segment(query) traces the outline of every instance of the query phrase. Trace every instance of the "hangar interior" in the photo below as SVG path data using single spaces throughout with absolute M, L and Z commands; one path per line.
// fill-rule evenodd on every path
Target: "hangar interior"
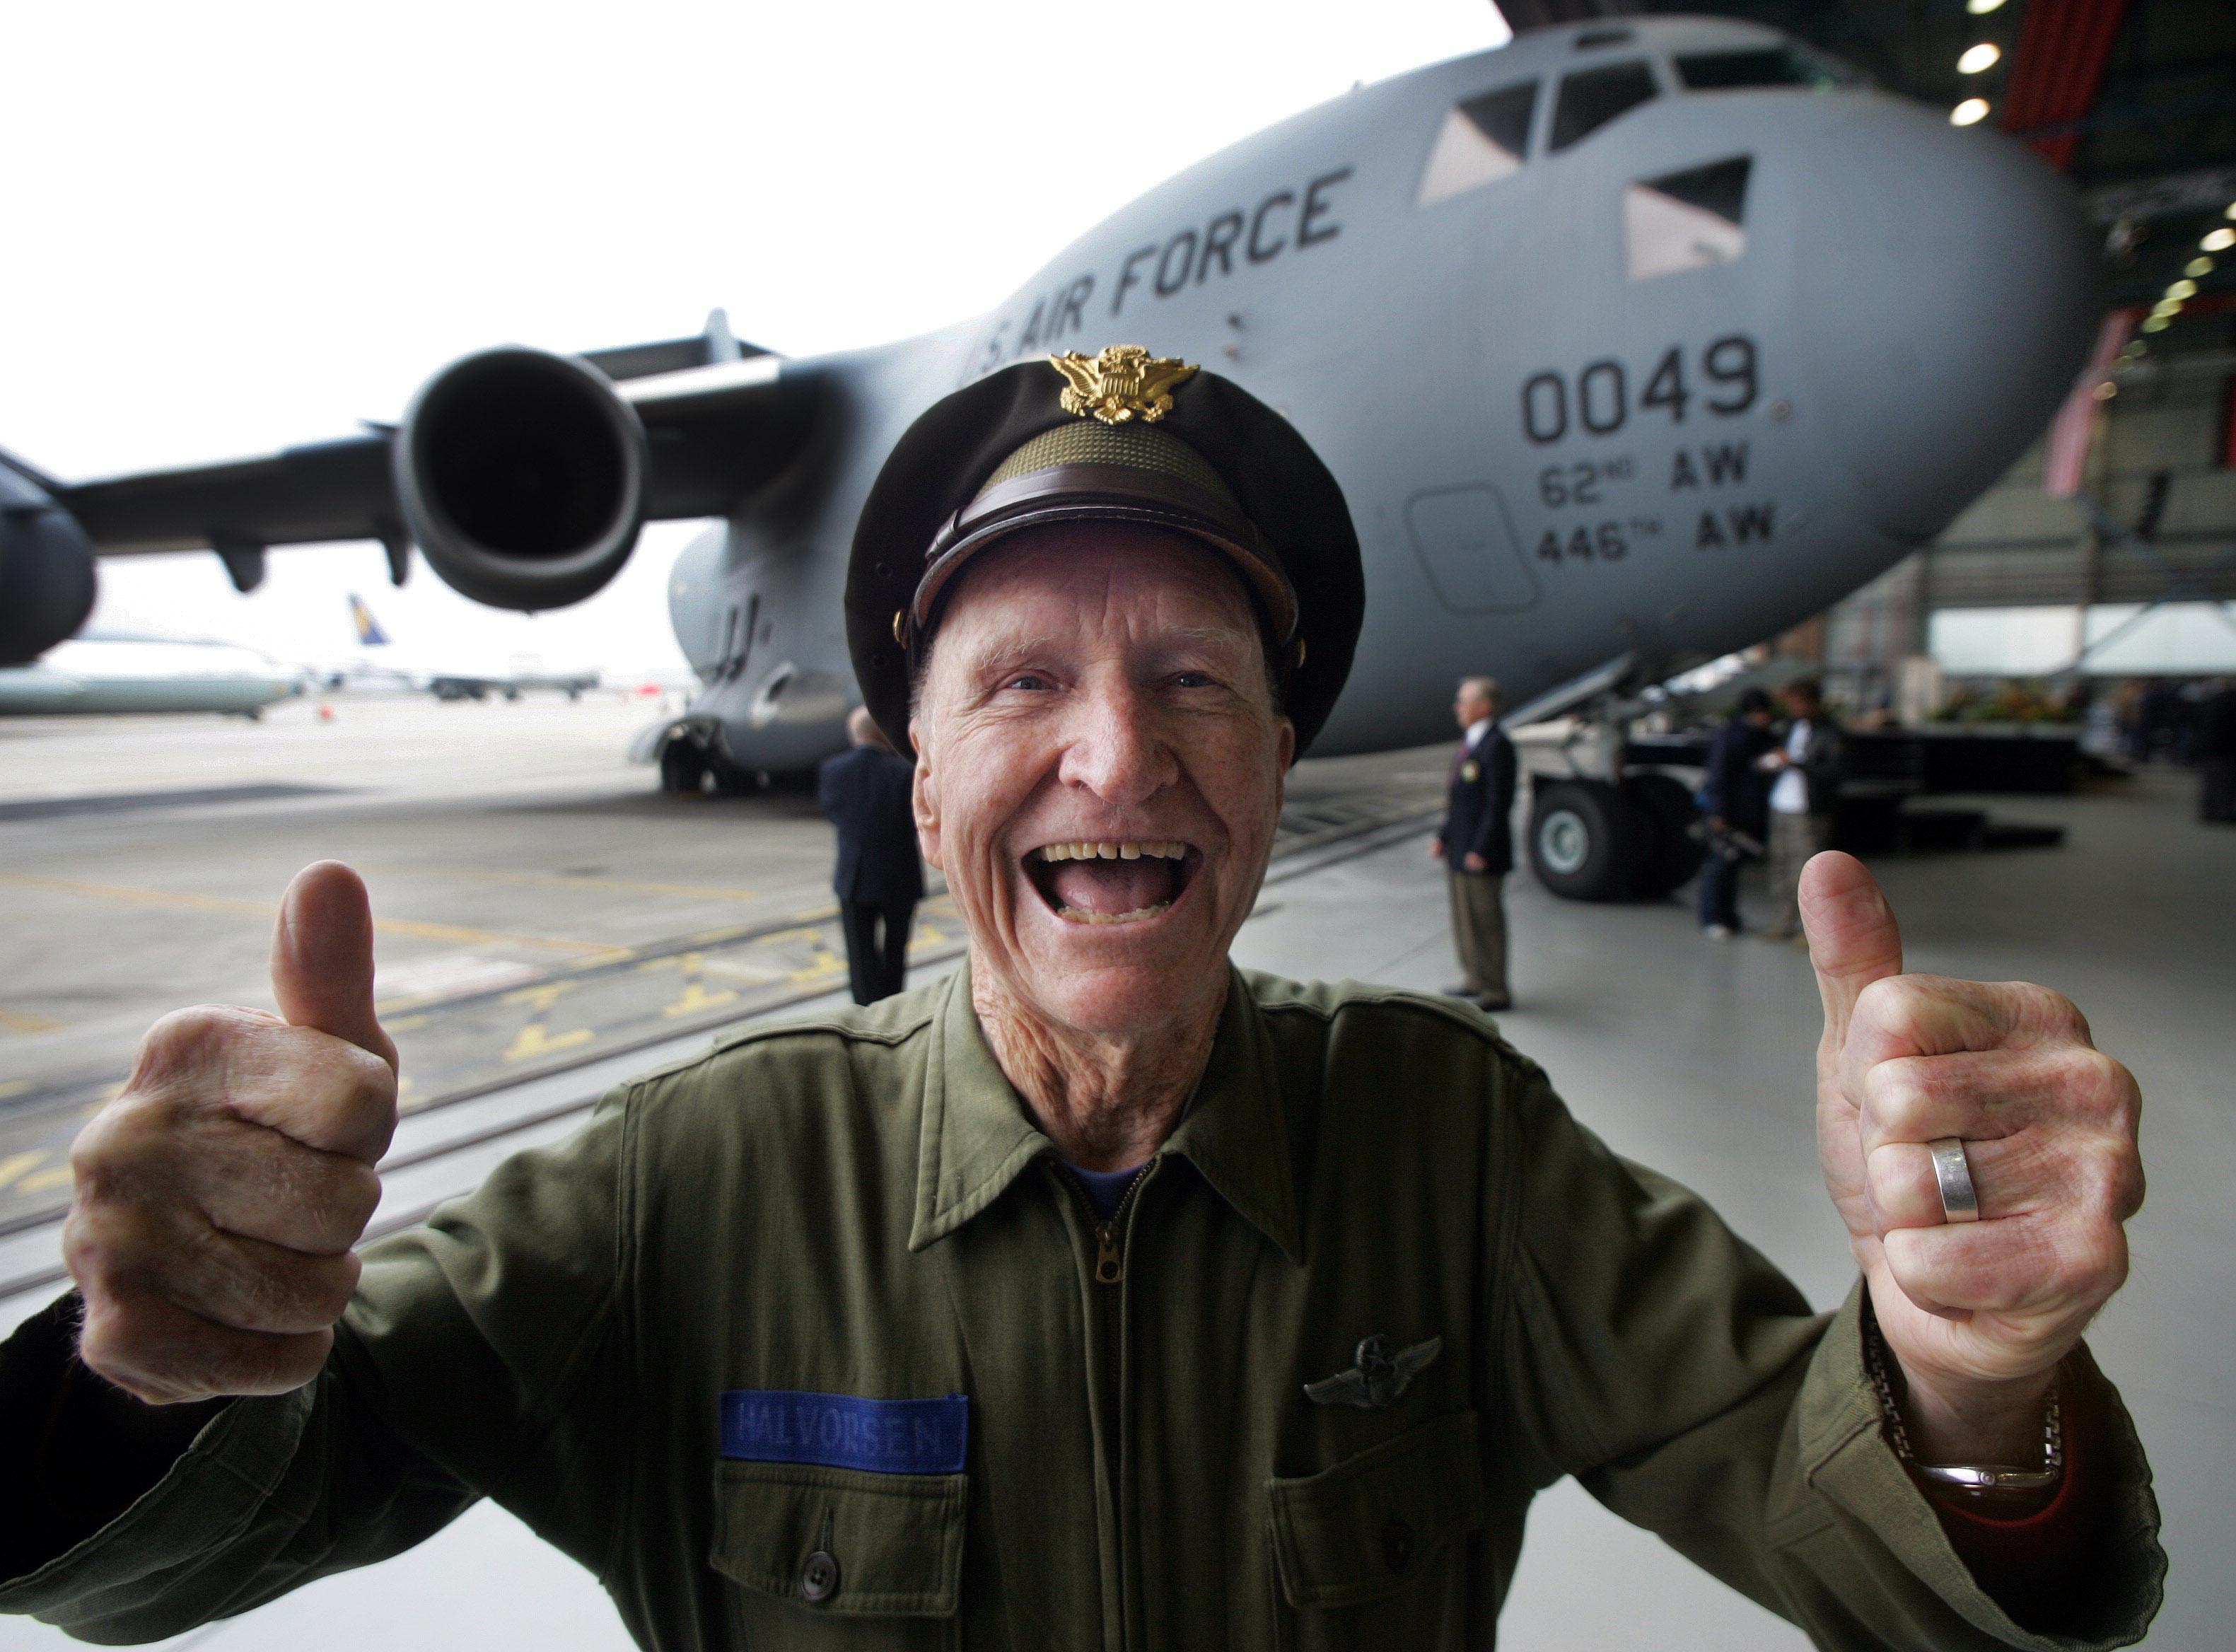
M 73 1131 L 121 1083 L 134 1038 L 179 989 L 260 1004 L 271 898 L 294 865 L 339 852 L 366 867 L 381 899 L 381 1003 L 411 1076 L 375 1234 L 418 1221 L 510 1152 L 571 1131 L 605 1085 L 694 1050 L 743 1017 L 835 1005 L 843 979 L 824 824 L 797 789 L 662 797 L 615 757 L 638 714 L 595 694 L 581 708 L 352 704 L 324 723 L 306 702 L 189 740 L 148 718 L 93 730 L 26 729 L 0 778 L 0 1332 L 63 1287 L 58 1231 Z M 1786 675 L 1818 670 L 1858 720 L 1913 725 L 2006 694 L 2069 732 L 2074 687 L 2236 675 L 2236 16 L 2223 0 L 1743 0 L 1712 6 L 1614 0 L 1504 0 L 1514 26 L 1712 9 L 1794 32 L 1902 91 L 2009 128 L 2069 175 L 2102 231 L 2107 298 L 2120 325 L 2072 428 L 2046 437 L 1928 547 L 1771 648 Z M 2188 778 L 2168 764 L 2016 799 L 1950 781 L 1942 815 L 1995 816 L 2018 833 L 1956 853 L 1920 840 L 1877 863 L 1904 923 L 1912 969 L 2044 981 L 2070 994 L 2144 1083 L 2152 1201 L 2134 1228 L 2134 1277 L 2091 1336 L 2153 1452 L 2174 1570 L 2150 1649 L 2213 1652 L 2236 1642 L 2236 1283 L 2235 1147 L 2226 1079 L 2236 831 L 2199 826 Z M 1612 1145 L 1696 1187 L 1826 1308 L 1846 1292 L 1854 1265 L 1817 1176 L 1808 1076 L 1819 1017 L 1806 959 L 1786 945 L 1705 944 L 1681 897 L 1580 906 L 1523 876 L 1510 881 L 1517 1006 L 1501 1026 Z M 1446 750 L 1307 763 L 1292 785 L 1273 875 L 1235 949 L 1240 963 L 1299 978 L 1358 977 L 1434 992 L 1451 974 L 1444 882 L 1422 850 L 1444 793 Z M 486 1504 L 396 1562 L 335 1577 L 168 1644 L 211 1652 L 540 1645 L 606 1652 L 628 1642 L 594 1579 Z M 1512 1646 L 1799 1649 L 1799 1633 L 1605 1510 L 1572 1481 L 1541 1498 L 1501 1635 Z M 961 948 L 954 912 L 935 895 L 916 936 L 913 985 L 952 967 Z M 61 1632 L 8 1618 L 0 1649 L 61 1648 Z M 347 786 L 328 786 L 334 746 L 358 738 Z

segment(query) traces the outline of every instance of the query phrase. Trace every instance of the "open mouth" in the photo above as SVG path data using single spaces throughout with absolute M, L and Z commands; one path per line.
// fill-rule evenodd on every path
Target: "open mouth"
M 1023 859 L 1027 875 L 1052 912 L 1067 922 L 1088 925 L 1131 924 L 1154 918 L 1167 911 L 1184 894 L 1202 859 L 1200 852 L 1177 839 L 1084 840 L 1048 844 L 1029 852 Z

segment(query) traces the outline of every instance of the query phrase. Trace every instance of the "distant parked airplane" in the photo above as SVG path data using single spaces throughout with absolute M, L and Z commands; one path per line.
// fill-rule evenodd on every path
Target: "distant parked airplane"
M 222 642 L 115 631 L 90 631 L 57 644 L 33 664 L 0 668 L 0 716 L 144 713 L 214 713 L 259 718 L 264 707 L 302 692 L 299 674 L 248 648 Z
M 526 656 L 515 656 L 508 669 L 467 669 L 450 661 L 436 663 L 398 648 L 362 596 L 352 592 L 347 598 L 354 631 L 362 653 L 346 662 L 314 668 L 326 688 L 398 687 L 432 693 L 439 701 L 482 700 L 494 694 L 516 701 L 530 690 L 551 690 L 565 694 L 570 701 L 600 684 L 601 674 L 595 669 L 552 673 L 528 667 Z

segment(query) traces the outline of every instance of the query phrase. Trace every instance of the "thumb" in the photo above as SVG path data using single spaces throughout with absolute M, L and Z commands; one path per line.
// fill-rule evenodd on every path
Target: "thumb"
M 281 1015 L 290 1024 L 329 1033 L 378 1056 L 393 1070 L 398 1065 L 395 1046 L 378 1022 L 373 1002 L 373 930 L 368 893 L 357 872 L 338 861 L 320 861 L 299 872 L 283 896 L 271 954 L 271 984 Z
M 1872 982 L 1903 972 L 1903 953 L 1899 930 L 1892 910 L 1871 872 L 1854 857 L 1837 851 L 1816 854 L 1804 867 L 1797 894 L 1825 1016 L 1824 1050 L 1832 1056 L 1843 1050 L 1858 995 Z

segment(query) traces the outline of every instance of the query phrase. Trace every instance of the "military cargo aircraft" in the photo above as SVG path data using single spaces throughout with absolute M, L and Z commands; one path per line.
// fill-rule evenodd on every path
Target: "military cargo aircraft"
M 1112 215 L 990 313 L 911 340 L 793 360 L 736 341 L 718 311 L 700 337 L 564 356 L 504 346 L 437 372 L 395 426 L 250 460 L 70 484 L 0 464 L 0 645 L 24 659 L 75 629 L 91 598 L 94 557 L 210 547 L 246 592 L 272 544 L 376 538 L 400 580 L 415 544 L 449 583 L 483 603 L 531 611 L 581 601 L 615 576 L 648 519 L 716 517 L 674 564 L 671 617 L 701 686 L 687 710 L 641 740 L 670 788 L 807 766 L 838 747 L 854 701 L 839 606 L 849 540 L 864 493 L 899 431 L 935 398 L 1016 359 L 1127 341 L 1215 367 L 1286 414 L 1345 486 L 1365 550 L 1369 602 L 1354 674 L 1315 751 L 1383 749 L 1444 738 L 1451 681 L 1495 673 L 1525 719 L 1566 714 L 1567 737 L 1537 747 L 1532 857 L 1563 893 L 1653 892 L 1686 806 L 1622 768 L 1621 723 L 1641 688 L 1812 615 L 1925 542 L 2014 460 L 2071 387 L 2098 318 L 2085 221 L 2062 180 L 2011 142 L 1880 91 L 1778 31 L 1722 19 L 1643 18 L 1530 31 L 1507 46 L 1365 85 L 1210 157 Z

